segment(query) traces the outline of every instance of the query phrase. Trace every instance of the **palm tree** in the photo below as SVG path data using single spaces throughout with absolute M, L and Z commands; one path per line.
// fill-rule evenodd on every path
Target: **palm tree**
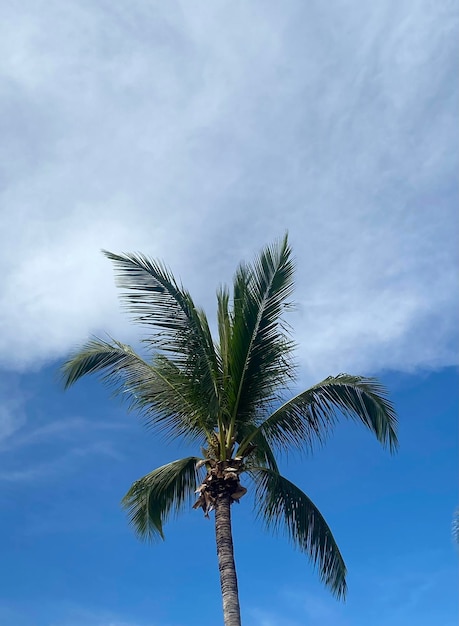
M 459 506 L 455 511 L 453 516 L 452 531 L 453 538 L 455 542 L 459 545 Z
M 98 374 L 137 410 L 148 425 L 169 436 L 180 437 L 202 445 L 201 454 L 174 461 L 154 470 L 134 483 L 122 501 L 137 535 L 143 539 L 164 538 L 163 524 L 197 494 L 193 508 L 201 508 L 207 517 L 214 510 L 216 539 L 225 626 L 239 626 L 241 622 L 231 526 L 231 505 L 241 499 L 248 490 L 241 483 L 241 476 L 246 475 L 253 485 L 255 508 L 271 530 L 283 528 L 294 544 L 309 556 L 326 586 L 339 598 L 346 594 L 346 566 L 331 531 L 318 509 L 304 492 L 280 474 L 274 452 L 290 449 L 313 448 L 315 444 L 323 442 L 339 415 L 360 421 L 375 434 L 378 440 L 393 451 L 397 445 L 395 412 L 381 384 L 374 379 L 342 374 L 328 378 L 289 399 L 284 396 L 294 380 L 293 343 L 283 318 L 292 291 L 294 267 L 286 235 L 282 240 L 264 249 L 251 265 L 240 263 L 234 277 L 232 297 L 225 286 L 217 292 L 218 341 L 214 341 L 206 316 L 163 264 L 139 254 L 103 253 L 114 263 L 125 304 L 136 320 L 150 329 L 151 333 L 144 341 L 148 358 L 144 359 L 129 346 L 114 340 L 91 339 L 63 365 L 64 386 L 68 387 L 87 374 Z

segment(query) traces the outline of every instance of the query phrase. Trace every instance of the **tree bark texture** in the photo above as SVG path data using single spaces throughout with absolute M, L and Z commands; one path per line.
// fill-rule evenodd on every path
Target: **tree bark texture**
M 223 605 L 224 622 L 225 626 L 241 626 L 240 611 L 237 580 L 234 557 L 231 524 L 230 498 L 229 494 L 220 494 L 217 500 L 215 510 L 215 521 L 217 550 Z

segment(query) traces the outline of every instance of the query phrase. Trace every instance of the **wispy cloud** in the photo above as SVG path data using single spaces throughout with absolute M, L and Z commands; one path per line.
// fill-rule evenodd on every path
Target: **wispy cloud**
M 266 609 L 255 608 L 250 611 L 249 626 L 300 626 L 306 623 L 310 626 L 349 626 L 341 606 L 335 599 L 322 593 L 316 595 L 295 589 L 285 589 L 283 580 L 283 586 L 273 603 L 274 608 Z
M 93 420 L 80 417 L 66 417 L 49 421 L 26 419 L 31 403 L 23 400 L 17 390 L 9 395 L 0 408 L 0 453 L 2 457 L 2 468 L 0 472 L 0 483 L 28 483 L 67 475 L 89 458 L 108 457 L 119 461 L 124 459 L 117 443 L 117 434 L 129 428 L 128 422 Z
M 252 609 L 249 613 L 249 621 L 248 619 L 249 626 L 301 626 L 300 622 L 287 619 L 275 611 L 269 611 L 258 609 Z
M 116 614 L 112 611 L 101 608 L 85 608 L 75 605 L 73 606 L 70 605 L 61 607 L 60 612 L 63 615 L 56 621 L 52 621 L 48 626 L 82 626 L 83 624 L 86 626 L 160 626 L 155 620 L 144 620 L 130 619 L 124 615 Z
M 6 384 L 0 382 L 0 451 L 5 441 L 11 438 L 24 424 L 26 420 L 23 395 L 15 387 L 14 383 Z
M 85 617 L 85 621 L 76 621 L 72 619 L 57 622 L 53 622 L 50 626 L 82 626 L 83 623 L 89 626 L 145 626 L 138 623 L 124 621 L 120 621 L 111 619 L 108 620 L 103 618 L 94 617 L 92 621 L 86 621 L 88 617 Z M 155 626 L 157 625 L 152 623 L 147 626 Z
M 55 602 L 55 605 L 42 607 L 51 615 L 59 615 L 59 617 L 44 617 L 39 609 L 34 619 L 29 619 L 22 607 L 10 605 L 0 604 L 0 617 L 10 620 L 3 623 L 17 624 L 19 626 L 115 626 L 160 626 L 157 622 L 149 620 L 145 621 L 131 620 L 123 615 L 117 615 L 112 611 L 94 608 L 92 609 L 83 608 L 76 604 Z
M 362 8 L 361 3 L 310 4 L 291 0 L 281 6 L 255 1 L 229 5 L 225 2 L 165 3 L 121 2 L 67 3 L 65 13 L 58 1 L 26 0 L 19 5 L 3 3 L 0 66 L 4 86 L 1 97 L 3 190 L 0 201 L 6 209 L 2 223 L 0 319 L 0 362 L 7 368 L 31 368 L 62 355 L 92 332 L 106 331 L 129 341 L 134 335 L 118 312 L 110 265 L 99 255 L 99 249 L 137 250 L 166 259 L 210 312 L 216 285 L 230 277 L 236 263 L 288 228 L 298 258 L 297 297 L 301 308 L 294 322 L 304 367 L 316 376 L 342 370 L 433 367 L 457 363 L 456 208 L 458 199 L 457 56 L 458 13 L 453 3 L 378 0 Z
M 117 433 L 129 427 L 126 422 L 91 420 L 79 417 L 67 417 L 63 419 L 44 422 L 38 425 L 26 420 L 28 405 L 21 401 L 18 394 L 12 393 L 9 401 L 0 408 L 0 451 L 2 458 L 2 469 L 0 473 L 0 483 L 29 483 L 67 474 L 79 466 L 85 459 L 97 457 L 108 457 L 118 461 L 124 459 L 115 441 Z M 29 448 L 33 448 L 32 455 Z
M 441 570 L 433 571 L 422 566 L 416 567 L 415 563 L 421 558 L 417 557 L 412 565 L 400 558 L 398 564 L 395 560 L 392 566 L 394 570 L 391 575 L 377 575 L 373 573 L 370 577 L 373 587 L 376 591 L 375 596 L 376 600 L 373 615 L 374 622 L 381 626 L 389 620 L 392 624 L 402 626 L 407 623 L 417 621 L 423 614 L 426 618 L 425 609 L 435 605 L 435 599 L 432 603 L 432 599 L 441 592 L 441 582 L 443 573 Z M 424 558 L 427 563 L 429 558 L 425 553 Z
M 58 476 L 62 476 L 78 467 L 82 460 L 91 457 L 108 457 L 119 461 L 124 458 L 117 450 L 115 446 L 110 442 L 98 442 L 95 443 L 71 448 L 64 453 L 58 454 L 48 461 L 40 461 L 28 460 L 25 464 L 21 458 L 19 468 L 16 463 L 14 467 L 0 471 L 0 482 L 9 483 L 27 483 Z
M 349 626 L 353 624 L 372 624 L 372 626 L 384 626 L 389 623 L 398 626 L 415 623 L 424 626 L 434 622 L 446 626 L 452 626 L 451 615 L 451 605 L 443 612 L 440 606 L 446 580 L 449 584 L 455 573 L 438 566 L 444 556 L 421 551 L 417 555 L 401 554 L 387 562 L 382 559 L 378 571 L 363 564 L 359 567 L 355 565 L 351 573 L 350 592 L 345 604 L 338 602 L 314 580 L 312 591 L 302 588 L 296 583 L 284 578 L 269 608 L 263 607 L 253 607 L 249 612 L 249 626 L 299 626 L 303 624 L 310 626 Z
M 5 439 L 9 438 L 13 433 L 19 429 L 24 422 L 24 416 L 19 404 L 17 404 L 6 401 L 5 403 L 0 406 L 0 447 Z
M 102 434 L 125 429 L 129 426 L 126 422 L 104 421 L 96 421 L 78 417 L 70 418 L 66 417 L 65 419 L 51 421 L 44 424 L 42 426 L 21 428 L 18 424 L 14 430 L 8 433 L 9 437 L 2 442 L 0 440 L 0 452 L 7 450 L 10 452 L 26 447 L 59 440 L 68 440 L 75 441 L 75 438 L 84 439 L 88 439 L 89 436 L 93 437 L 95 433 Z

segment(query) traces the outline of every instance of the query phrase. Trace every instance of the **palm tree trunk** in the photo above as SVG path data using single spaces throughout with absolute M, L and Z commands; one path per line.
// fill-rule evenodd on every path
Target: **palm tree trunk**
M 215 516 L 216 539 L 218 560 L 223 604 L 224 622 L 225 626 L 241 626 L 240 609 L 239 604 L 237 580 L 234 557 L 231 524 L 230 497 L 228 494 L 221 494 L 216 503 Z

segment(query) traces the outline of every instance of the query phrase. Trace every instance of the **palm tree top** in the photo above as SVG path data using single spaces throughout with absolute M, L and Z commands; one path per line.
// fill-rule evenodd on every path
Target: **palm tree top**
M 172 511 L 179 511 L 198 486 L 198 505 L 208 514 L 222 488 L 232 497 L 241 492 L 239 478 L 244 472 L 254 481 L 257 505 L 268 526 L 276 527 L 280 522 L 294 543 L 307 553 L 318 566 L 323 580 L 338 597 L 345 593 L 345 567 L 331 532 L 319 512 L 304 493 L 280 475 L 275 456 L 279 450 L 309 448 L 324 441 L 340 416 L 359 421 L 393 452 L 397 448 L 396 414 L 384 388 L 376 379 L 346 374 L 332 376 L 289 399 L 286 394 L 295 380 L 294 345 L 284 315 L 291 307 L 294 271 L 291 249 L 286 236 L 263 249 L 251 264 L 241 263 L 235 272 L 232 288 L 222 287 L 217 292 L 217 339 L 212 336 L 206 315 L 165 265 L 140 254 L 103 253 L 113 262 L 124 305 L 136 321 L 149 330 L 143 342 L 149 357 L 143 358 L 130 347 L 118 341 L 93 338 L 67 360 L 62 369 L 64 384 L 68 387 L 87 374 L 97 374 L 119 394 L 128 399 L 130 408 L 138 411 L 148 425 L 167 435 L 200 442 L 204 446 L 201 457 L 190 457 L 159 468 L 134 484 L 124 500 L 133 524 L 141 537 L 163 537 L 163 524 Z

